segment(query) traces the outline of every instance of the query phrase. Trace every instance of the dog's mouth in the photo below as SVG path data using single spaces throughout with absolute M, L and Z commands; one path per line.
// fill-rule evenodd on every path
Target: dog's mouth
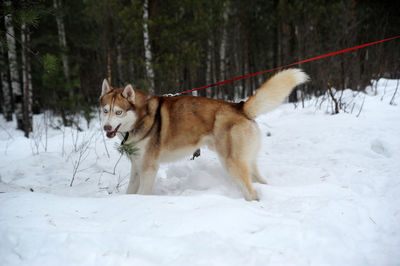
M 106 135 L 108 138 L 112 138 L 115 137 L 118 130 L 121 125 L 120 123 L 115 129 L 116 130 L 111 131 L 107 131 L 106 134 Z

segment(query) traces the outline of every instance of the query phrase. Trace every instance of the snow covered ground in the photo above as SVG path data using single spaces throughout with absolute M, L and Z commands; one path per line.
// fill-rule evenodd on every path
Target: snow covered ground
M 98 121 L 92 121 L 89 130 L 79 132 L 70 128 L 48 129 L 46 139 L 45 124 L 51 123 L 43 115 L 35 117 L 36 136 L 30 140 L 24 138 L 22 133 L 14 130 L 14 123 L 0 122 L 0 265 L 253 265 L 400 265 L 400 96 L 395 99 L 396 105 L 389 105 L 398 81 L 380 79 L 377 96 L 347 92 L 342 96 L 347 110 L 337 115 L 330 115 L 332 102 L 323 98 L 308 100 L 303 108 L 286 103 L 275 111 L 257 119 L 263 133 L 262 150 L 258 159 L 259 169 L 268 181 L 268 185 L 255 184 L 260 198 L 260 202 L 246 202 L 238 189 L 219 164 L 215 154 L 203 148 L 200 158 L 163 165 L 158 174 L 153 196 L 124 195 L 131 165 L 123 156 L 112 175 L 119 156 L 114 147 L 115 140 L 106 140 L 106 149 Z M 80 155 L 81 159 L 71 188 L 72 173 Z

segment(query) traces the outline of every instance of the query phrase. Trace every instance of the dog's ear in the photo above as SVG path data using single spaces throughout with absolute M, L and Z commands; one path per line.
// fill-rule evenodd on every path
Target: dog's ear
M 135 92 L 131 84 L 128 84 L 124 89 L 122 94 L 123 96 L 124 97 L 133 103 L 134 103 L 135 99 Z
M 104 79 L 103 83 L 102 84 L 102 91 L 101 96 L 105 95 L 106 94 L 111 91 L 111 88 L 109 84 L 107 79 Z

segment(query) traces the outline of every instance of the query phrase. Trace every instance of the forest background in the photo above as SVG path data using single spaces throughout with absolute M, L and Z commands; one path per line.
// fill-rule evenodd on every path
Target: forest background
M 24 131 L 27 138 L 32 130 L 32 114 L 47 112 L 60 117 L 59 126 L 70 126 L 76 124 L 76 116 L 85 117 L 89 123 L 96 113 L 101 82 L 107 77 L 116 88 L 131 83 L 138 89 L 155 94 L 171 94 L 232 78 L 280 66 L 349 47 L 398 35 L 400 27 L 400 1 L 346 0 L 331 1 L 313 0 L 255 0 L 251 1 L 231 0 L 189 0 L 173 1 L 151 0 L 22 0 L 18 1 L 1 1 L 0 36 L 1 111 L 8 122 L 16 118 L 18 128 Z M 348 88 L 362 92 L 374 80 L 383 77 L 400 79 L 400 44 L 397 39 L 386 43 L 300 65 L 311 76 L 312 81 L 296 89 L 289 97 L 289 101 L 299 103 L 312 96 L 327 95 L 335 100 L 337 113 L 340 109 L 340 92 Z M 269 76 L 265 74 L 255 77 L 200 91 L 196 95 L 228 100 L 239 100 L 250 96 Z

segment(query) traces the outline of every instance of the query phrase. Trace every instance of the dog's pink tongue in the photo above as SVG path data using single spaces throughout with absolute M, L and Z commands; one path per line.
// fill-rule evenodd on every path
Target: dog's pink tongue
M 108 138 L 112 138 L 116 136 L 116 132 L 117 133 L 120 126 L 119 124 L 115 129 L 114 131 L 108 131 L 106 134 Z
M 114 131 L 110 132 L 107 132 L 106 135 L 108 138 L 112 138 L 116 136 L 116 132 Z

